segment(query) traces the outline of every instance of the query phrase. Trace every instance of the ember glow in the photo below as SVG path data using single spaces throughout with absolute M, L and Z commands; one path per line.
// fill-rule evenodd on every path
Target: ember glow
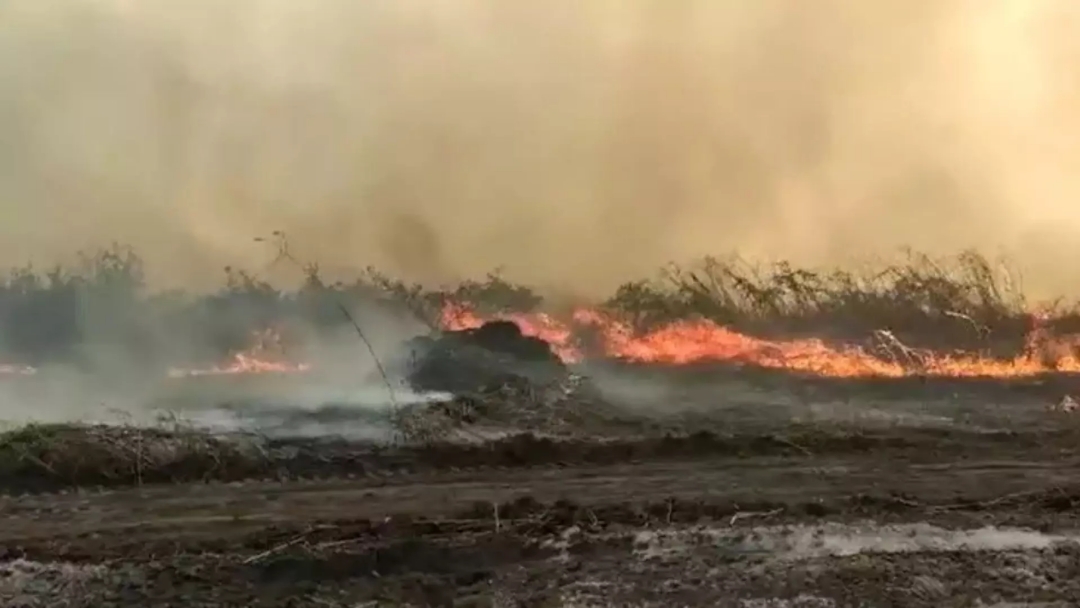
M 1007 360 L 967 355 L 946 355 L 906 349 L 898 343 L 891 344 L 895 357 L 879 355 L 860 347 L 831 345 L 819 339 L 767 340 L 745 335 L 706 320 L 678 321 L 644 333 L 636 333 L 627 325 L 602 312 L 591 310 L 577 310 L 569 322 L 561 322 L 545 314 L 505 314 L 496 318 L 517 322 L 524 333 L 543 339 L 553 344 L 557 353 L 566 362 L 580 361 L 584 356 L 574 337 L 587 331 L 596 337 L 602 356 L 635 362 L 679 365 L 700 362 L 726 362 L 831 377 L 899 377 L 915 375 L 946 377 L 1023 377 L 1056 372 L 1075 373 L 1080 371 L 1076 340 L 1068 338 L 1057 339 L 1037 327 L 1029 337 L 1024 353 Z M 446 329 L 464 329 L 477 327 L 487 320 L 466 308 L 454 305 L 443 309 L 442 322 Z M 1041 355 L 1049 349 L 1053 354 L 1052 361 Z

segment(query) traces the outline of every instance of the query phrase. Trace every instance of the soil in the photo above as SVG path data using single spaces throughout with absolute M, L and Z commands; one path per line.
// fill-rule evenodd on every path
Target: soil
M 91 468 L 70 468 L 65 476 L 40 466 L 10 467 L 0 474 L 0 606 L 333 606 L 726 606 L 755 607 L 910 606 L 1072 606 L 1080 596 L 1080 426 L 1073 415 L 1048 410 L 1071 382 L 1061 379 L 1028 385 L 921 381 L 881 386 L 856 383 L 761 379 L 725 372 L 690 380 L 684 376 L 651 399 L 679 400 L 660 415 L 637 400 L 605 431 L 595 420 L 587 432 L 553 438 L 504 427 L 469 442 L 390 447 L 346 440 L 274 439 L 259 445 L 259 457 L 207 470 L 142 471 L 94 478 Z

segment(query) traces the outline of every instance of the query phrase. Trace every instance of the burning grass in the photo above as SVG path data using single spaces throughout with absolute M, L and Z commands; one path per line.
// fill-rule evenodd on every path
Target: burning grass
M 626 283 L 604 301 L 571 314 L 557 302 L 548 301 L 526 286 L 514 285 L 497 274 L 438 288 L 396 280 L 369 268 L 352 282 L 327 283 L 314 265 L 308 267 L 305 281 L 294 290 L 282 290 L 251 274 L 228 267 L 224 287 L 213 294 L 149 293 L 143 287 L 141 262 L 133 252 L 117 247 L 84 258 L 80 267 L 39 274 L 31 268 L 15 269 L 0 285 L 0 365 L 37 365 L 56 361 L 92 367 L 93 344 L 104 342 L 133 369 L 183 377 L 195 373 L 307 371 L 307 362 L 252 357 L 252 337 L 274 327 L 284 335 L 283 344 L 290 347 L 295 327 L 318 332 L 350 331 L 341 308 L 378 307 L 390 313 L 418 317 L 431 326 L 449 326 L 447 310 L 467 311 L 477 322 L 499 316 L 516 318 L 550 341 L 565 359 L 582 353 L 644 361 L 684 363 L 706 359 L 747 362 L 808 373 L 832 375 L 982 374 L 1010 375 L 1053 372 L 1063 358 L 1077 360 L 1080 313 L 1075 305 L 1056 302 L 1039 310 L 1025 298 L 1019 277 L 1006 266 L 970 252 L 940 259 L 908 251 L 895 261 L 833 271 L 794 267 L 787 263 L 756 265 L 740 259 L 707 258 L 689 266 L 670 266 L 652 278 Z

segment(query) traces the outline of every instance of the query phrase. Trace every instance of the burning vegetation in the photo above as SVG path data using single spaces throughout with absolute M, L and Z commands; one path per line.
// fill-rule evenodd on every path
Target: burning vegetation
M 1080 372 L 1077 335 L 1056 336 L 1045 324 L 1048 320 L 1037 321 L 1025 339 L 1022 351 L 1010 358 L 996 358 L 975 352 L 939 353 L 927 348 L 913 348 L 904 344 L 889 330 L 874 330 L 867 346 L 828 342 L 820 338 L 764 339 L 737 332 L 707 319 L 678 320 L 641 332 L 608 313 L 592 309 L 578 309 L 564 322 L 543 314 L 508 314 L 495 316 L 518 323 L 525 333 L 550 342 L 565 362 L 581 361 L 585 356 L 577 336 L 590 335 L 596 352 L 592 355 L 641 363 L 680 365 L 705 362 L 731 363 L 831 377 L 899 377 L 911 375 L 958 377 L 1023 377 L 1055 372 Z M 470 310 L 451 305 L 445 312 L 445 326 L 456 329 L 483 327 L 485 320 Z
M 80 268 L 40 274 L 29 268 L 13 270 L 0 287 L 0 326 L 4 355 L 0 375 L 30 374 L 42 363 L 77 360 L 87 345 L 105 339 L 142 361 L 167 362 L 175 353 L 168 337 L 181 334 L 189 338 L 185 360 L 202 359 L 206 365 L 167 363 L 165 373 L 171 377 L 256 373 L 303 373 L 315 365 L 289 353 L 282 329 L 306 324 L 328 332 L 350 322 L 338 309 L 369 305 L 409 312 L 452 340 L 441 342 L 422 337 L 408 346 L 427 352 L 417 374 L 419 387 L 447 388 L 449 375 L 430 354 L 464 342 L 489 352 L 563 365 L 599 358 L 668 365 L 716 362 L 835 377 L 900 376 L 1021 377 L 1056 372 L 1080 372 L 1077 308 L 1061 305 L 1035 313 L 1006 269 L 970 252 L 947 260 L 909 254 L 903 262 L 859 275 L 848 271 L 816 272 L 782 263 L 763 269 L 742 262 L 707 259 L 689 268 L 667 268 L 654 279 L 627 283 L 604 303 L 570 309 L 549 306 L 539 294 L 493 275 L 448 289 L 431 289 L 394 280 L 370 269 L 351 283 L 326 284 L 313 266 L 297 291 L 281 291 L 250 274 L 226 268 L 226 287 L 208 296 L 144 293 L 140 260 L 129 250 L 115 248 L 84 258 Z
M 253 332 L 253 346 L 245 351 L 235 352 L 223 363 L 203 368 L 170 368 L 168 375 L 173 378 L 215 375 L 252 374 L 269 373 L 301 373 L 311 370 L 311 364 L 289 360 L 281 333 L 271 327 L 260 331 Z

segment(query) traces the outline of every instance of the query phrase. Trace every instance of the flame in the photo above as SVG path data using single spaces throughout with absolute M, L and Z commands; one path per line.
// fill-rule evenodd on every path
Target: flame
M 586 334 L 593 338 L 598 355 L 632 362 L 677 365 L 705 362 L 725 362 L 830 377 L 902 377 L 907 376 L 1020 378 L 1050 373 L 1080 373 L 1080 335 L 1056 336 L 1048 327 L 1048 315 L 1032 314 L 1033 324 L 1022 353 L 1005 360 L 966 354 L 943 354 L 907 348 L 888 332 L 879 332 L 891 357 L 852 345 L 831 345 L 820 339 L 768 340 L 746 335 L 706 320 L 676 321 L 647 332 L 637 333 L 627 324 L 601 311 L 580 308 L 566 321 L 544 313 L 503 313 L 490 318 L 516 322 L 524 334 L 540 338 L 552 345 L 553 351 L 568 364 L 585 359 L 581 340 Z M 217 365 L 204 368 L 171 368 L 167 374 L 173 378 L 217 375 L 305 373 L 313 369 L 310 364 L 286 359 L 281 335 L 274 329 L 255 332 L 253 346 Z M 441 325 L 444 330 L 472 329 L 490 320 L 461 304 L 448 304 L 442 310 Z M 0 363 L 0 376 L 34 375 L 36 367 Z
M 600 311 L 584 309 L 575 312 L 570 322 L 562 322 L 546 314 L 499 314 L 495 318 L 517 322 L 523 333 L 547 340 L 565 362 L 577 362 L 584 358 L 576 337 L 585 328 L 598 337 L 600 355 L 640 363 L 683 364 L 702 362 L 728 362 L 829 377 L 899 377 L 915 375 L 945 377 L 989 377 L 1014 378 L 1058 372 L 1080 372 L 1080 337 L 1054 337 L 1038 318 L 1023 353 L 1005 360 L 966 354 L 942 354 L 906 348 L 887 332 L 879 332 L 896 356 L 886 358 L 858 346 L 835 346 L 818 339 L 768 340 L 746 335 L 706 320 L 677 321 L 644 333 L 636 333 L 626 324 Z M 443 309 L 442 322 L 445 329 L 477 328 L 486 320 L 462 305 L 450 305 Z
M 168 373 L 169 377 L 176 378 L 217 375 L 256 374 L 277 374 L 300 373 L 310 371 L 311 364 L 293 362 L 284 359 L 284 349 L 280 333 L 273 329 L 269 329 L 254 333 L 254 345 L 246 351 L 234 353 L 225 363 L 206 368 L 171 368 Z
M 565 362 L 577 362 L 583 358 L 580 349 L 575 345 L 576 337 L 571 327 L 544 313 L 500 313 L 496 318 L 515 322 L 521 329 L 523 334 L 539 338 L 549 343 L 556 354 Z M 440 324 L 444 330 L 457 331 L 477 328 L 487 321 L 471 309 L 463 305 L 448 303 L 441 309 Z
M 215 375 L 284 373 L 300 373 L 309 371 L 311 368 L 310 364 L 263 360 L 243 353 L 235 353 L 230 361 L 224 364 L 206 368 L 194 368 L 190 369 L 178 368 L 169 369 L 169 377 L 176 378 Z

